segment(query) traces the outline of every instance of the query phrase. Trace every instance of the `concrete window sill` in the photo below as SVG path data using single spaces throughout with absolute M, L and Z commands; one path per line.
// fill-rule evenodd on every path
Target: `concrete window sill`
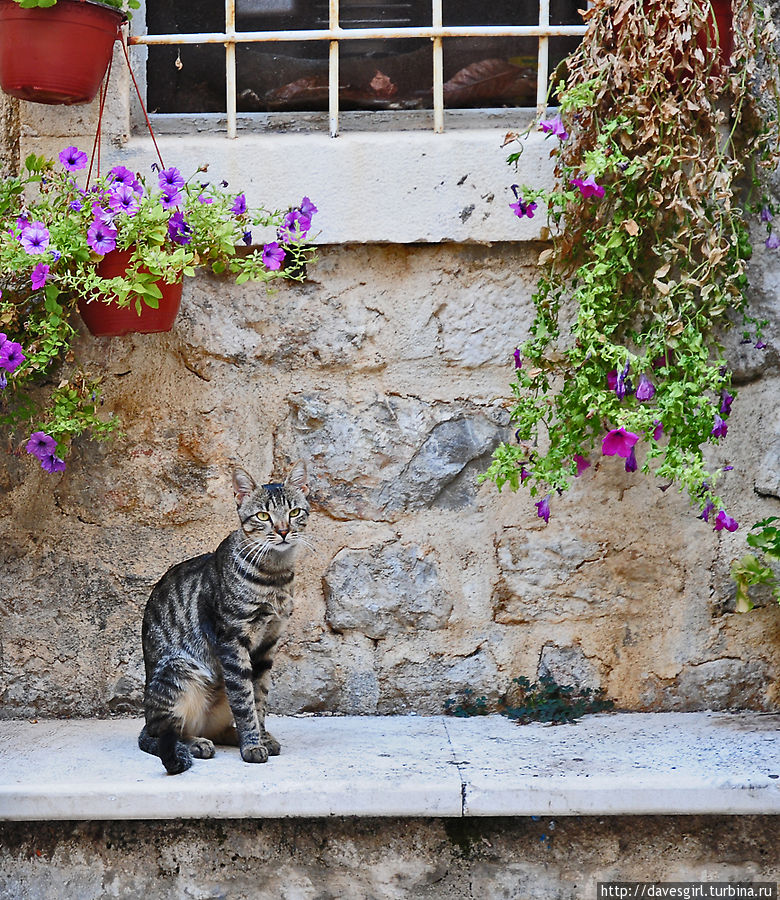
M 246 134 L 232 141 L 219 134 L 161 135 L 157 140 L 166 165 L 175 165 L 187 176 L 207 162 L 210 169 L 203 179 L 228 180 L 231 190 L 244 191 L 249 205 L 285 209 L 308 195 L 319 209 L 311 237 L 316 244 L 473 242 L 534 241 L 546 238 L 546 216 L 541 208 L 533 218 L 518 219 L 508 206 L 515 198 L 510 186 L 515 183 L 551 188 L 554 172 L 549 155 L 551 143 L 535 132 L 525 144 L 520 168 L 507 166 L 506 157 L 515 147 L 502 147 L 506 130 L 485 128 L 435 134 L 426 132 L 371 132 L 346 134 L 334 139 L 325 134 Z M 156 158 L 149 137 L 138 136 L 104 146 L 100 163 L 103 173 L 116 164 L 148 174 Z M 58 128 L 67 135 L 48 136 L 27 127 L 22 135 L 21 156 L 33 152 L 53 157 L 69 143 L 89 149 L 92 137 L 73 123 L 68 134 L 67 119 Z M 273 234 L 261 235 L 256 228 L 255 241 L 271 240 Z
M 141 722 L 137 720 L 0 721 L 0 820 L 99 820 L 199 818 L 267 818 L 345 816 L 491 816 L 665 814 L 780 814 L 780 715 L 701 713 L 631 713 L 591 715 L 574 726 L 547 727 L 537 724 L 519 727 L 500 716 L 465 719 L 435 717 L 270 717 L 269 726 L 283 745 L 282 755 L 263 765 L 243 764 L 235 748 L 218 748 L 214 760 L 195 760 L 193 768 L 180 776 L 167 776 L 158 760 L 139 751 L 135 743 Z

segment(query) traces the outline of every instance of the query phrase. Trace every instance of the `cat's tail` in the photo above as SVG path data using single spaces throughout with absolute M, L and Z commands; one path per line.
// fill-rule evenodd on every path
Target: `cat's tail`
M 143 751 L 160 758 L 168 774 L 180 774 L 192 766 L 193 758 L 187 746 L 181 741 L 175 728 L 171 725 L 162 729 L 158 737 L 150 735 L 145 724 L 138 738 L 138 746 Z

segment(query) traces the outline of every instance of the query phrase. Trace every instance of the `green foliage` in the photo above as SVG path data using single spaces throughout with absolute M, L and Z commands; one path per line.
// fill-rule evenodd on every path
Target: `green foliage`
M 731 376 L 720 341 L 722 330 L 741 320 L 750 340 L 760 339 L 760 325 L 747 316 L 745 262 L 752 252 L 736 183 L 749 150 L 761 165 L 771 166 L 776 148 L 777 118 L 747 130 L 752 90 L 777 93 L 777 65 L 766 67 L 775 80 L 756 87 L 757 60 L 762 54 L 774 62 L 772 21 L 749 0 L 734 2 L 735 48 L 730 66 L 721 65 L 714 47 L 708 0 L 671 5 L 661 0 L 597 0 L 586 14 L 590 27 L 580 47 L 569 58 L 557 94 L 565 139 L 550 134 L 557 186 L 550 192 L 526 185 L 518 192 L 521 201 L 546 205 L 552 244 L 539 258 L 541 275 L 533 299 L 536 313 L 512 384 L 515 442 L 500 445 L 484 477 L 515 490 L 525 483 L 533 497 L 566 491 L 577 473 L 576 457 L 601 456 L 605 434 L 620 429 L 637 436 L 638 466 L 668 483 L 675 483 L 706 516 L 724 509 L 716 488 L 721 472 L 708 469 L 702 448 L 724 437 L 724 399 L 731 390 Z M 586 179 L 599 190 L 590 193 L 580 185 Z M 637 396 L 639 384 L 652 386 Z
M 471 717 L 499 713 L 521 724 L 536 722 L 551 724 L 571 724 L 586 714 L 601 712 L 612 709 L 615 703 L 605 697 L 603 691 L 558 684 L 551 676 L 543 675 L 533 684 L 524 675 L 513 679 L 512 684 L 517 686 L 511 691 L 511 703 L 506 695 L 491 707 L 485 696 L 477 696 L 471 688 L 463 689 L 457 698 L 448 698 L 445 702 L 445 712 L 456 717 Z
M 736 609 L 739 613 L 750 611 L 754 605 L 749 594 L 749 587 L 759 585 L 768 585 L 778 603 L 780 603 L 780 580 L 770 566 L 771 562 L 780 562 L 780 518 L 773 516 L 754 524 L 747 538 L 747 544 L 760 552 L 762 560 L 755 554 L 747 554 L 732 565 L 731 575 L 737 586 Z
M 97 0 L 95 1 L 117 9 L 125 13 L 129 19 L 132 15 L 130 11 L 140 8 L 140 0 Z M 48 8 L 56 5 L 57 0 L 14 0 L 21 8 Z

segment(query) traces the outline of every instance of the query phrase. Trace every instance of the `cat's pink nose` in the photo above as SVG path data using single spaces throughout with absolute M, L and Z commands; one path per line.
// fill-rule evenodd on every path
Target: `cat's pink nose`
M 280 537 L 284 540 L 289 533 L 289 528 L 283 529 L 285 528 L 276 528 L 276 530 Z

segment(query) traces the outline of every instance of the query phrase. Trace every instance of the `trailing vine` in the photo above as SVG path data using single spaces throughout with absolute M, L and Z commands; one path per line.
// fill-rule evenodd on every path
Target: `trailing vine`
M 558 115 L 539 124 L 552 144 L 557 187 L 549 193 L 529 185 L 515 186 L 517 216 L 532 216 L 545 205 L 552 244 L 540 257 L 541 274 L 533 300 L 536 312 L 528 341 L 515 351 L 513 420 L 517 439 L 498 446 L 486 477 L 501 486 L 529 487 L 540 517 L 549 520 L 551 501 L 600 455 L 620 457 L 627 471 L 643 470 L 686 491 L 701 517 L 717 530 L 738 528 L 716 491 L 723 469 L 709 469 L 702 448 L 725 437 L 735 394 L 720 339 L 723 329 L 741 322 L 743 338 L 762 348 L 761 325 L 748 317 L 745 267 L 751 251 L 739 181 L 748 154 L 761 166 L 770 166 L 777 153 L 778 114 L 759 116 L 755 95 L 778 98 L 774 27 L 768 12 L 748 0 L 735 0 L 732 57 L 707 0 L 597 0 L 585 15 L 590 27 L 556 85 Z

